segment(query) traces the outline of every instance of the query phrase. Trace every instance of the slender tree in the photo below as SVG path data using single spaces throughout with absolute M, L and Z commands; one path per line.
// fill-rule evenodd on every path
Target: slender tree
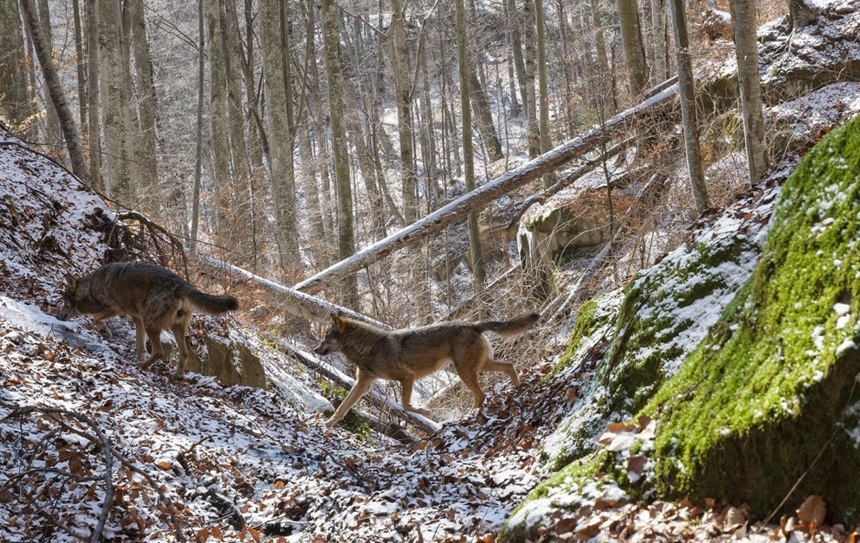
M 461 92 L 461 115 L 463 130 L 463 145 L 466 192 L 471 192 L 475 187 L 474 168 L 473 159 L 474 155 L 471 130 L 471 112 L 469 98 L 469 87 L 470 83 L 468 74 L 469 70 L 468 61 L 469 56 L 465 28 L 465 12 L 463 0 L 455 0 L 455 10 L 457 45 Z M 485 280 L 484 264 L 482 255 L 477 212 L 470 211 L 467 218 L 469 237 L 469 249 L 473 266 L 473 276 L 476 293 L 482 293 Z
M 339 259 L 344 259 L 352 255 L 355 251 L 353 220 L 353 206 L 346 132 L 345 127 L 342 68 L 339 53 L 339 39 L 336 18 L 334 0 L 322 0 L 323 29 L 326 71 L 328 78 L 328 96 L 331 121 L 332 147 L 334 158 L 335 181 L 337 190 L 338 250 Z M 359 303 L 357 288 L 357 281 L 355 275 L 349 275 L 342 286 L 342 296 L 347 307 L 358 309 Z
M 401 174 L 403 186 L 404 218 L 409 223 L 413 222 L 418 216 L 418 182 L 414 164 L 412 110 L 412 89 L 409 78 L 408 48 L 404 17 L 404 8 L 400 0 L 391 0 L 392 17 L 389 32 L 390 50 L 398 115 L 398 126 L 400 149 Z
M 692 64 L 689 48 L 689 41 L 683 0 L 669 0 L 673 22 L 675 41 L 677 51 L 678 79 L 679 85 L 686 154 L 692 192 L 697 210 L 700 214 L 705 212 L 709 207 L 708 195 L 703 170 L 699 139 L 698 122 L 696 116 L 696 105 Z
M 768 167 L 763 116 L 762 96 L 759 71 L 755 0 L 732 0 L 731 4 L 738 73 L 738 82 L 740 92 L 746 151 L 749 167 L 750 184 L 755 184 L 762 176 Z
M 137 77 L 137 101 L 139 113 L 139 141 L 134 147 L 140 173 L 139 185 L 140 203 L 146 211 L 159 215 L 160 189 L 158 182 L 156 108 L 157 104 L 155 86 L 152 75 L 152 65 L 144 15 L 143 0 L 128 0 L 133 36 L 134 65 Z
M 540 155 L 540 134 L 538 122 L 537 107 L 535 89 L 535 64 L 536 60 L 535 17 L 535 7 L 534 0 L 524 0 L 524 27 L 523 38 L 525 45 L 526 100 L 525 104 L 528 126 L 528 152 L 530 159 Z
M 536 44 L 537 48 L 539 112 L 539 125 L 540 147 L 541 153 L 546 153 L 552 148 L 552 144 L 549 132 L 549 104 L 547 74 L 546 42 L 545 37 L 545 22 L 543 0 L 535 0 L 535 17 L 537 36 Z M 554 175 L 549 174 L 543 177 L 544 187 L 549 187 L 554 181 Z
M 626 60 L 630 93 L 635 97 L 639 95 L 647 86 L 649 78 L 637 4 L 636 0 L 617 0 L 619 16 L 621 38 Z
M 101 144 L 102 134 L 100 115 L 102 105 L 100 87 L 100 56 L 98 14 L 100 9 L 99 4 L 102 0 L 90 0 L 85 2 L 85 16 L 87 63 L 87 82 L 88 108 L 87 115 L 89 154 L 90 163 L 89 178 L 92 188 L 101 192 L 105 191 L 104 179 L 102 175 L 102 148 Z
M 22 0 L 23 10 L 30 29 L 36 51 L 51 99 L 57 109 L 59 120 L 72 166 L 73 173 L 82 179 L 86 178 L 86 167 L 73 115 L 66 99 L 59 76 L 50 51 L 50 43 L 44 37 L 33 0 Z
M 269 151 L 270 174 L 276 221 L 276 235 L 281 267 L 286 277 L 291 280 L 296 278 L 301 267 L 296 209 L 296 200 L 292 148 L 292 137 L 286 101 L 288 95 L 285 84 L 282 43 L 282 36 L 280 26 L 281 17 L 277 0 L 260 0 L 260 14 L 262 34 L 262 57 L 265 74 L 265 92 L 268 106 L 266 110 Z
M 82 143 L 88 141 L 87 120 L 86 70 L 84 51 L 84 38 L 79 0 L 72 0 L 73 16 L 76 70 L 79 113 L 79 123 Z
M 205 98 L 205 13 L 203 0 L 199 0 L 198 5 L 198 82 L 196 132 L 196 150 L 194 176 L 192 192 L 192 205 L 191 226 L 189 244 L 189 251 L 192 256 L 196 255 L 199 226 L 199 217 L 203 154 L 204 143 L 203 138 L 203 118 Z
M 22 136 L 28 139 L 35 139 L 36 133 L 34 120 L 35 112 L 32 106 L 28 85 L 28 76 L 30 72 L 27 68 L 25 43 L 18 2 L 13 0 L 0 2 L 0 98 L 0 107 L 6 114 L 7 118 L 17 130 L 24 129 Z
M 134 206 L 130 168 L 131 156 L 128 137 L 130 130 L 128 126 L 128 97 L 124 95 L 124 87 L 128 74 L 124 69 L 121 47 L 122 24 L 120 0 L 98 0 L 99 67 L 100 93 L 103 98 L 102 111 L 108 177 L 106 185 L 109 195 L 123 205 Z

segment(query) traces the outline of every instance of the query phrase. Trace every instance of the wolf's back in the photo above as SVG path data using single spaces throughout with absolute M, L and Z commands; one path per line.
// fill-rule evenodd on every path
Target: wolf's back
M 193 287 L 191 287 L 186 294 L 186 298 L 190 301 L 193 306 L 202 312 L 209 314 L 218 314 L 238 309 L 238 301 L 234 296 L 220 295 L 211 295 L 200 291 Z
M 533 312 L 518 317 L 508 321 L 488 321 L 477 323 L 476 326 L 480 332 L 490 331 L 503 336 L 509 336 L 519 334 L 524 332 L 533 326 L 540 318 L 540 314 Z

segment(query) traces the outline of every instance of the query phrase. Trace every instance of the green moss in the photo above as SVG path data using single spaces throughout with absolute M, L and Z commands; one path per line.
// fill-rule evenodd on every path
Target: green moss
M 857 428 L 841 429 L 847 404 L 860 399 L 860 392 L 852 394 L 855 376 L 860 372 L 860 354 L 845 341 L 858 341 L 857 315 L 860 292 L 860 254 L 858 224 L 860 218 L 860 117 L 828 136 L 807 155 L 784 187 L 763 255 L 751 279 L 725 311 L 709 337 L 690 355 L 681 371 L 662 388 L 644 410 L 661 418 L 655 444 L 656 490 L 666 496 L 712 497 L 737 503 L 748 502 L 756 513 L 764 514 L 777 505 L 797 481 L 801 482 L 786 506 L 792 508 L 810 493 L 821 494 L 838 519 L 851 520 L 860 506 L 860 452 L 848 432 Z M 833 305 L 846 303 L 851 312 L 840 319 Z
M 598 318 L 599 306 L 597 300 L 589 300 L 580 307 L 577 316 L 566 350 L 554 368 L 544 377 L 544 381 L 548 381 L 556 375 L 573 364 L 578 361 L 577 351 L 582 341 L 590 336 L 600 325 L 604 323 L 604 318 Z

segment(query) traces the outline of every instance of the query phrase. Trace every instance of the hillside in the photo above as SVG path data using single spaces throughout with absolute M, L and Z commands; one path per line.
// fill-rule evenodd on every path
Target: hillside
M 830 5 L 819 24 L 836 32 L 831 42 L 811 41 L 817 29 L 794 33 L 794 49 L 783 55 L 784 36 L 775 30 L 765 57 L 766 85 L 787 89 L 765 112 L 780 152 L 767 177 L 751 188 L 727 179 L 745 166 L 734 152 L 714 161 L 706 173 L 729 202 L 694 221 L 659 215 L 646 233 L 623 240 L 587 291 L 597 295 L 523 337 L 518 347 L 529 351 L 534 365 L 518 363 L 523 384 L 490 383 L 484 410 L 465 414 L 444 404 L 457 390 L 437 394 L 451 379 L 441 379 L 420 399 L 453 419 L 429 437 L 404 424 L 401 434 L 373 431 L 360 420 L 327 430 L 324 422 L 339 394 L 321 372 L 279 348 L 280 339 L 308 352 L 320 337 L 319 323 L 292 323 L 285 317 L 258 324 L 267 301 L 247 284 L 188 262 L 166 234 L 136 214 L 119 212 L 64 169 L 2 128 L 0 137 L 0 541 L 454 541 L 653 540 L 854 541 L 857 537 L 857 405 L 853 382 L 857 374 L 858 202 L 860 83 L 808 80 L 800 61 L 825 62 L 813 52 L 827 51 L 834 81 L 856 67 L 857 0 Z M 64 322 L 55 319 L 65 274 L 81 275 L 106 261 L 144 258 L 172 266 L 209 292 L 239 295 L 243 310 L 230 318 L 196 317 L 189 335 L 198 360 L 185 380 L 172 381 L 167 363 L 141 372 L 134 360 L 133 326 L 126 317 L 110 320 L 111 339 L 100 336 L 86 317 Z M 557 274 L 562 303 L 575 299 L 598 250 L 565 256 Z M 689 193 L 680 155 L 666 179 L 663 201 Z M 575 202 L 580 186 L 603 189 L 596 175 L 546 206 Z M 730 62 L 710 80 L 712 91 L 732 77 Z M 631 202 L 642 186 L 632 183 L 621 194 Z M 645 237 L 656 242 L 646 258 L 638 245 Z M 620 271 L 640 268 L 628 281 Z M 366 420 L 386 414 L 372 407 Z

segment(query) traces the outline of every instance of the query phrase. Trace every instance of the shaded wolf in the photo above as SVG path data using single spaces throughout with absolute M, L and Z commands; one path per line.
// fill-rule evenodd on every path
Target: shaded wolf
M 109 263 L 78 279 L 67 274 L 62 307 L 56 318 L 65 321 L 79 314 L 92 315 L 98 329 L 109 338 L 110 333 L 103 323 L 104 319 L 121 314 L 129 314 L 135 323 L 137 360 L 141 368 L 146 369 L 165 355 L 160 336 L 162 330 L 171 329 L 179 349 L 179 359 L 175 377 L 180 379 L 184 374 L 188 355 L 185 334 L 194 310 L 209 314 L 218 314 L 238 309 L 238 300 L 231 296 L 216 296 L 203 293 L 183 278 L 164 268 L 151 264 L 135 262 Z M 145 358 L 144 333 L 149 338 L 152 349 L 150 356 Z
M 508 374 L 513 384 L 519 386 L 519 376 L 511 363 L 494 360 L 492 348 L 482 332 L 489 331 L 505 336 L 523 333 L 534 325 L 541 317 L 538 313 L 529 313 L 508 321 L 489 321 L 476 323 L 456 322 L 442 323 L 418 328 L 387 331 L 339 314 L 332 314 L 333 325 L 314 352 L 320 355 L 341 351 L 358 368 L 356 382 L 345 399 L 325 424 L 330 427 L 340 421 L 349 409 L 365 394 L 376 379 L 396 380 L 402 385 L 402 404 L 405 410 L 428 416 L 429 412 L 411 405 L 411 394 L 414 381 L 437 371 L 452 361 L 460 378 L 473 394 L 475 408 L 480 408 L 486 398 L 478 383 L 478 373 L 484 371 L 502 371 Z

